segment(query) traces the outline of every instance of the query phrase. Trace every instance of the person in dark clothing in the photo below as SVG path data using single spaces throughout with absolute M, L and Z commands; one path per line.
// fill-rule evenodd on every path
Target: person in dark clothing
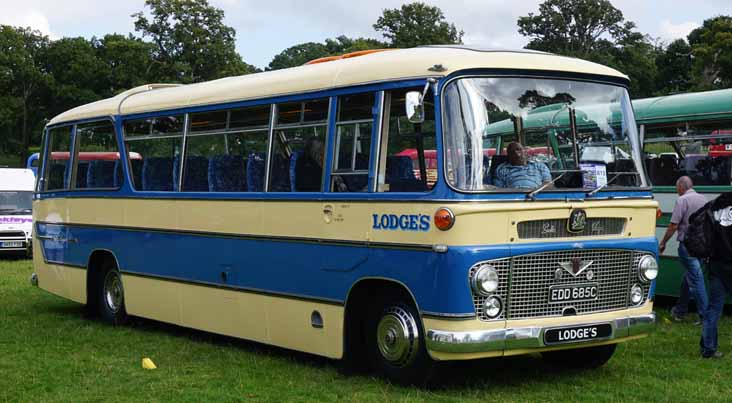
M 711 250 L 709 274 L 709 300 L 706 312 L 703 318 L 702 336 L 700 341 L 701 355 L 705 358 L 719 358 L 724 355 L 718 350 L 718 323 L 722 313 L 725 297 L 732 294 L 732 191 L 721 195 L 707 205 L 712 211 L 711 233 L 706 234 L 705 238 L 711 241 Z
M 299 192 L 317 192 L 321 191 L 322 178 L 323 174 L 324 146 L 323 141 L 317 137 L 310 137 L 306 143 L 303 155 L 297 159 L 296 166 L 295 189 Z

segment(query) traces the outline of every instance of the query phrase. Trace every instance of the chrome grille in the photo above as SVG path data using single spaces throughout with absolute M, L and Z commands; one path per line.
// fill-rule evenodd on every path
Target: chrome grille
M 497 319 L 519 319 L 558 316 L 562 316 L 564 308 L 572 306 L 577 315 L 624 309 L 630 307 L 629 294 L 632 284 L 639 284 L 644 292 L 644 302 L 649 297 L 650 285 L 639 280 L 638 265 L 640 258 L 648 252 L 613 249 L 578 249 L 523 255 L 477 263 L 469 271 L 469 280 L 481 264 L 487 263 L 495 267 L 499 274 L 499 288 L 495 294 L 500 296 L 504 305 L 504 312 Z M 598 299 L 588 301 L 548 304 L 549 288 L 556 285 L 565 285 L 580 284 L 589 282 L 598 283 Z M 574 258 L 585 262 L 592 261 L 592 265 L 575 277 L 560 267 L 560 263 L 571 262 Z M 486 321 L 490 319 L 484 315 L 481 308 L 486 298 L 473 293 L 474 308 L 478 319 Z M 588 281 L 587 274 L 588 270 L 592 270 L 592 279 Z
M 508 286 L 508 282 L 510 267 L 510 258 L 505 258 L 503 259 L 493 260 L 489 262 L 481 262 L 474 265 L 469 272 L 469 279 L 471 279 L 478 268 L 483 264 L 488 263 L 495 268 L 498 273 L 499 279 L 499 287 L 493 295 L 499 296 L 504 306 L 503 310 L 499 316 L 495 318 L 490 318 L 484 314 L 482 307 L 488 297 L 473 292 L 473 300 L 476 311 L 476 315 L 482 320 L 486 321 L 491 320 L 504 319 L 506 310 L 505 307 L 507 303 Z
M 21 238 L 25 239 L 25 233 L 22 231 L 0 231 L 0 238 Z
M 587 218 L 585 229 L 582 231 L 574 233 L 568 231 L 567 226 L 568 218 L 560 219 L 537 220 L 518 222 L 518 232 L 519 239 L 536 239 L 555 238 L 576 237 L 593 236 L 616 235 L 622 234 L 625 226 L 626 218 L 608 217 L 598 217 L 596 218 Z

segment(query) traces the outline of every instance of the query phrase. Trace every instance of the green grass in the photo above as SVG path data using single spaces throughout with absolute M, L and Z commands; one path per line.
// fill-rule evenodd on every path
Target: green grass
M 337 362 L 309 355 L 136 318 L 130 325 L 115 328 L 86 317 L 83 307 L 30 286 L 28 279 L 33 267 L 28 260 L 1 260 L 0 265 L 0 402 L 89 401 L 104 402 L 129 401 L 217 402 L 222 401 L 370 401 L 377 402 L 400 401 L 500 401 L 505 402 L 548 401 L 674 401 L 725 401 L 732 397 L 732 357 L 732 320 L 724 317 L 720 329 L 720 349 L 729 355 L 721 360 L 709 361 L 698 358 L 699 328 L 689 323 L 670 323 L 666 308 L 658 308 L 662 317 L 657 332 L 650 337 L 621 345 L 612 360 L 600 369 L 582 372 L 554 369 L 543 362 L 538 355 L 447 364 L 441 366 L 433 388 L 425 389 L 394 386 L 383 380 L 365 375 L 347 375 L 342 373 Z M 142 357 L 150 357 L 158 366 L 158 370 L 143 370 L 141 364 Z

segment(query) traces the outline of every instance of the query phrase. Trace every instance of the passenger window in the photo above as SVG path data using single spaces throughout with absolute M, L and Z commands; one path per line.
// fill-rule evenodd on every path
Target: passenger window
M 45 172 L 44 176 L 45 180 L 45 191 L 51 191 L 64 190 L 68 189 L 67 179 L 69 170 L 69 164 L 71 132 L 72 125 L 56 128 L 49 131 L 49 148 L 46 157 Z
M 191 130 L 186 140 L 186 158 L 182 187 L 182 191 L 213 192 L 258 192 L 264 190 L 264 168 L 268 145 L 269 106 L 258 106 L 225 111 L 209 112 L 190 115 Z M 214 124 L 215 119 L 223 119 Z M 201 130 L 206 127 L 211 130 Z
M 385 118 L 382 130 L 381 150 L 377 191 L 382 192 L 424 192 L 433 188 L 437 180 L 437 168 L 436 138 L 434 107 L 430 91 L 425 100 L 425 119 L 423 123 L 415 124 L 409 122 L 406 116 L 405 101 L 407 91 L 422 91 L 421 87 L 386 92 L 384 111 Z
M 375 98 L 373 93 L 339 96 L 338 109 L 338 118 L 336 128 L 336 136 L 335 155 L 333 161 L 333 172 L 331 178 L 331 192 L 368 192 L 368 177 L 371 146 L 371 138 L 373 127 L 373 110 Z
M 74 187 L 78 189 L 95 188 L 116 188 L 122 185 L 122 169 L 119 159 L 119 151 L 115 135 L 114 127 L 110 121 L 100 121 L 76 126 L 76 133 L 76 163 Z
M 182 149 L 183 124 L 184 120 L 183 115 L 176 115 L 125 122 L 124 128 L 125 132 L 125 143 L 131 157 L 129 161 L 133 178 L 133 186 L 136 190 L 153 191 L 174 191 L 178 188 L 177 184 L 179 161 Z
M 327 129 L 328 105 L 328 98 L 310 101 L 277 105 L 277 124 L 274 130 L 273 145 L 273 153 L 271 158 L 269 191 L 276 192 L 322 192 L 322 184 L 326 133 Z

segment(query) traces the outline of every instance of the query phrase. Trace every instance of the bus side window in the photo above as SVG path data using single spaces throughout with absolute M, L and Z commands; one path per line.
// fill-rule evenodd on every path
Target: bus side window
M 325 145 L 329 104 L 328 98 L 299 102 L 291 102 L 276 105 L 277 117 L 272 140 L 273 144 L 270 166 L 270 173 L 269 192 L 322 192 L 322 185 Z
M 371 139 L 373 128 L 373 110 L 375 99 L 374 93 L 367 93 L 341 96 L 338 101 L 338 116 L 337 120 L 331 186 L 331 192 L 368 192 L 368 178 L 371 144 Z
M 69 188 L 68 184 L 66 179 L 70 170 L 69 163 L 71 140 L 71 130 L 72 126 L 65 126 L 50 130 L 49 148 L 46 152 L 45 158 L 46 160 L 44 176 L 45 188 L 46 191 L 65 190 Z
M 181 157 L 184 115 L 174 115 L 130 121 L 125 122 L 124 129 L 126 147 L 130 155 L 139 155 L 140 159 L 131 160 L 130 164 L 133 174 L 133 186 L 135 190 L 152 191 L 174 191 L 178 189 L 177 181 L 178 175 L 174 172 L 174 168 L 179 162 L 175 161 Z
M 264 177 L 264 162 L 266 158 L 268 143 L 270 104 L 236 109 L 197 113 L 190 115 L 191 126 L 186 139 L 185 163 L 183 176 L 182 191 L 213 192 L 248 192 L 263 191 Z
M 110 121 L 101 121 L 78 125 L 76 131 L 77 153 L 74 187 L 78 189 L 93 188 L 116 188 L 121 186 L 121 166 L 118 158 L 119 150 L 115 135 L 114 127 Z M 90 154 L 92 153 L 105 153 L 103 154 Z
M 422 91 L 422 87 L 396 90 L 386 93 L 384 108 L 384 125 L 382 129 L 381 150 L 377 192 L 423 192 L 432 189 L 437 180 L 436 130 L 435 126 L 434 105 L 430 96 L 426 97 L 424 108 L 425 112 L 425 119 L 423 123 L 415 124 L 409 122 L 406 116 L 405 101 L 407 91 Z

